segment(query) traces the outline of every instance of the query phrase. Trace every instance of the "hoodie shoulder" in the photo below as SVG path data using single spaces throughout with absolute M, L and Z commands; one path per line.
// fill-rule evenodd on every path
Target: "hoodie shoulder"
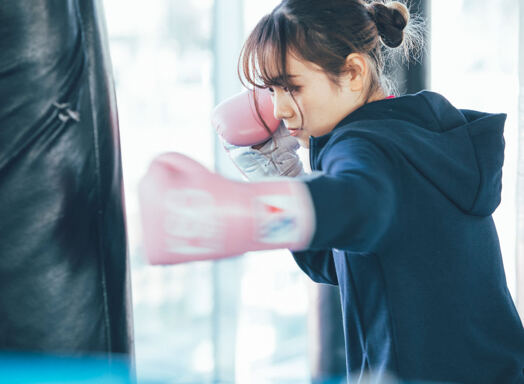
M 435 92 L 423 91 L 416 94 L 369 103 L 347 116 L 325 140 L 325 144 L 347 136 L 364 138 L 379 148 L 392 160 L 405 159 L 403 167 L 410 167 L 412 171 L 420 173 L 461 210 L 469 215 L 486 216 L 494 212 L 500 201 L 502 168 L 504 156 L 504 144 L 503 131 L 506 115 L 489 113 L 455 108 L 446 98 Z
M 434 120 L 433 126 L 436 127 L 435 131 L 444 131 L 458 127 L 467 123 L 467 119 L 460 110 L 455 108 L 445 97 L 437 93 L 429 91 L 422 91 L 417 94 L 420 100 L 424 102 L 429 113 L 432 113 Z

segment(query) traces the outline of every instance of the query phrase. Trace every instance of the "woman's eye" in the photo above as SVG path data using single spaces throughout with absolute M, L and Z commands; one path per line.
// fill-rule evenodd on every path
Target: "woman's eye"
M 281 87 L 282 90 L 287 93 L 294 93 L 299 91 L 301 87 L 297 86 L 289 87 L 282 86 L 284 87 Z M 273 87 L 269 87 L 267 88 L 270 93 L 273 94 L 275 91 Z

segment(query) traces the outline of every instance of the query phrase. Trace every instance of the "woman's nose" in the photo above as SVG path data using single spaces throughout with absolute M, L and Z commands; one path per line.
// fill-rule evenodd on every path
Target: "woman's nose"
M 290 95 L 284 92 L 275 91 L 273 96 L 274 112 L 274 117 L 279 120 L 290 119 L 293 115 L 293 111 L 292 106 L 289 100 Z

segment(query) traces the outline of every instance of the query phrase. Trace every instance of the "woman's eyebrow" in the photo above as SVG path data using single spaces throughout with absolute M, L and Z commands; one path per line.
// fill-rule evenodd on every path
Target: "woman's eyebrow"
M 283 78 L 285 77 L 281 76 L 279 76 L 272 79 L 271 83 L 276 84 L 282 84 L 284 83 Z M 288 74 L 287 77 L 289 79 L 296 79 L 300 77 L 300 75 L 298 75 Z

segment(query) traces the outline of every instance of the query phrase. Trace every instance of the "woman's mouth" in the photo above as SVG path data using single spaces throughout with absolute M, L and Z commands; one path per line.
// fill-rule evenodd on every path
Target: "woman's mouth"
M 289 133 L 290 133 L 291 136 L 297 136 L 300 132 L 303 129 L 297 128 L 287 128 Z

